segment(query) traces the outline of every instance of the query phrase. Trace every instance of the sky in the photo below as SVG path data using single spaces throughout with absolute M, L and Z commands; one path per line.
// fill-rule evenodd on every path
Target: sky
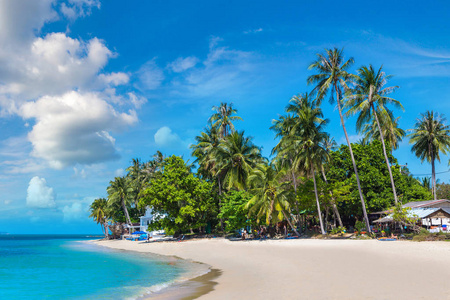
M 188 148 L 205 126 L 215 104 L 231 101 L 243 120 L 236 123 L 236 127 L 252 137 L 255 144 L 262 147 L 264 156 L 268 157 L 276 142 L 270 128 L 272 120 L 283 114 L 290 97 L 312 90 L 305 82 L 309 74 L 308 65 L 326 48 L 343 48 L 345 57 L 355 59 L 352 72 L 361 66 L 371 64 L 394 76 L 387 85 L 400 87 L 392 96 L 403 104 L 405 111 L 394 111 L 403 129 L 412 129 L 420 113 L 430 109 L 450 116 L 450 24 L 448 20 L 450 3 L 443 1 L 381 1 L 368 5 L 361 1 L 199 1 L 39 0 L 0 1 L 0 213 L 0 232 L 19 233 L 101 233 L 100 228 L 89 217 L 88 207 L 95 198 L 106 197 L 106 187 L 115 176 L 123 176 L 133 157 L 147 161 L 158 149 L 166 155 L 176 154 L 193 161 Z M 421 176 L 431 174 L 430 165 L 417 159 L 411 152 L 409 141 L 406 137 L 394 153 L 401 165 L 407 164 L 412 174 Z M 336 107 L 324 101 L 321 108 L 330 122 L 327 129 L 339 144 L 345 142 Z M 346 123 L 352 142 L 361 139 L 355 129 L 355 118 L 349 118 Z M 437 172 L 447 171 L 449 156 L 442 156 Z M 440 182 L 449 182 L 450 172 L 437 175 Z

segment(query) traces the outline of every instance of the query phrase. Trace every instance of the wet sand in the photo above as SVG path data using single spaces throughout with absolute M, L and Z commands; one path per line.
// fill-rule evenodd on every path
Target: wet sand
M 205 280 L 201 278 L 197 279 L 200 284 L 196 287 L 192 285 L 186 289 L 187 293 L 169 298 L 159 299 L 192 299 L 196 297 L 202 299 L 371 299 L 450 299 L 450 242 L 382 242 L 375 240 L 297 240 L 233 241 L 217 239 L 176 242 L 151 243 L 124 241 L 100 241 L 95 243 L 112 248 L 177 256 L 181 258 L 208 264 L 214 269 L 220 270 L 221 274 L 211 274 L 212 278 Z

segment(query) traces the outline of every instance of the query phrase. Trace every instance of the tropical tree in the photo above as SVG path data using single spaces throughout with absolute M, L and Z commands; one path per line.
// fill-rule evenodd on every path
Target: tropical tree
M 222 174 L 224 175 L 224 183 L 227 189 L 236 188 L 242 190 L 246 188 L 247 179 L 254 166 L 262 160 L 260 150 L 257 146 L 254 145 L 251 138 L 244 136 L 244 131 L 239 132 L 234 132 L 227 136 L 220 144 L 215 153 L 215 161 L 218 165 L 218 169 L 215 176 Z
M 93 218 L 97 223 L 101 225 L 102 231 L 105 235 L 106 239 L 108 236 L 108 230 L 106 226 L 107 215 L 107 200 L 104 198 L 98 198 L 93 201 L 90 206 L 89 209 L 91 213 L 90 213 L 89 217 Z
M 115 177 L 114 181 L 110 181 L 110 185 L 107 189 L 108 195 L 108 206 L 111 207 L 117 206 L 119 203 L 122 208 L 124 212 L 127 221 L 130 226 L 133 226 L 128 212 L 127 206 L 131 204 L 133 200 L 132 195 L 133 189 L 129 186 L 129 182 L 127 181 L 125 177 Z
M 440 153 L 446 154 L 450 147 L 450 131 L 449 126 L 445 124 L 446 119 L 443 114 L 431 111 L 427 111 L 425 114 L 421 114 L 419 119 L 416 120 L 415 128 L 410 131 L 412 132 L 408 135 L 410 138 L 410 144 L 413 144 L 411 151 L 422 161 L 427 160 L 432 165 L 432 177 L 433 195 L 435 200 L 437 199 L 436 192 L 435 160 L 440 161 Z
M 310 64 L 309 69 L 317 71 L 317 74 L 309 76 L 307 80 L 308 84 L 315 84 L 313 91 L 317 93 L 317 97 L 320 102 L 328 92 L 330 94 L 330 98 L 332 101 L 335 95 L 341 122 L 350 152 L 357 183 L 360 198 L 364 217 L 367 229 L 370 233 L 370 227 L 363 195 L 361 189 L 360 181 L 357 168 L 350 141 L 346 130 L 344 117 L 342 111 L 342 93 L 348 89 L 348 83 L 353 76 L 347 71 L 354 62 L 353 57 L 345 61 L 342 48 L 341 50 L 336 48 L 332 49 L 326 49 L 324 54 L 317 54 L 317 60 Z
M 233 121 L 242 120 L 242 118 L 233 114 L 237 114 L 237 110 L 233 108 L 233 104 L 223 103 L 223 102 L 218 106 L 213 106 L 212 110 L 216 112 L 210 117 L 210 122 L 212 123 L 213 127 L 217 127 L 219 134 L 222 139 L 229 135 L 234 129 Z
M 249 210 L 249 214 L 255 214 L 258 222 L 264 218 L 266 224 L 268 225 L 286 219 L 290 226 L 297 236 L 299 236 L 298 232 L 291 222 L 289 214 L 290 208 L 289 198 L 290 199 L 289 191 L 287 182 L 282 182 L 282 179 L 285 175 L 284 170 L 277 170 L 274 165 L 268 165 L 260 162 L 252 171 L 248 178 L 249 185 L 253 187 L 249 192 L 254 195 L 249 201 L 245 207 Z
M 395 204 L 399 203 L 390 164 L 387 155 L 383 132 L 378 115 L 390 115 L 387 111 L 386 105 L 391 104 L 403 110 L 403 107 L 399 101 L 387 96 L 399 87 L 396 86 L 392 87 L 386 87 L 385 85 L 392 75 L 387 75 L 383 72 L 381 66 L 376 72 L 372 65 L 368 66 L 363 66 L 358 69 L 358 73 L 354 81 L 355 85 L 352 89 L 347 91 L 347 101 L 345 105 L 348 109 L 347 115 L 353 115 L 358 114 L 356 125 L 359 132 L 364 125 L 375 119 L 378 129 L 381 143 L 382 143 L 386 164 L 388 168 Z
M 322 111 L 315 101 L 310 99 L 309 94 L 303 94 L 299 99 L 295 99 L 295 102 L 300 101 L 294 105 L 288 105 L 287 112 L 295 112 L 298 116 L 298 121 L 296 125 L 296 134 L 288 137 L 292 139 L 294 147 L 301 150 L 298 151 L 294 161 L 295 168 L 299 170 L 304 170 L 313 178 L 315 195 L 320 225 L 322 234 L 326 234 L 323 223 L 318 194 L 316 178 L 316 171 L 321 170 L 323 162 L 327 160 L 328 155 L 327 151 L 323 148 L 323 143 L 328 136 L 328 134 L 324 132 L 324 128 L 329 121 L 323 118 Z
M 398 124 L 401 117 L 394 118 L 393 113 L 387 109 L 387 114 L 382 114 L 378 115 L 385 143 L 388 142 L 391 147 L 391 150 L 395 150 L 398 149 L 399 145 L 403 138 L 406 134 L 405 130 L 401 129 Z M 364 135 L 364 140 L 368 142 L 375 140 L 381 140 L 380 132 L 376 120 L 372 118 L 372 122 L 365 124 L 363 128 L 360 132 Z
M 210 123 L 200 135 L 195 137 L 196 143 L 191 145 L 190 147 L 192 150 L 192 154 L 195 158 L 194 164 L 196 162 L 199 166 L 197 173 L 203 177 L 209 179 L 213 179 L 215 174 L 217 171 L 217 165 L 215 162 L 214 155 L 220 142 L 220 138 L 218 132 L 217 127 L 215 127 Z

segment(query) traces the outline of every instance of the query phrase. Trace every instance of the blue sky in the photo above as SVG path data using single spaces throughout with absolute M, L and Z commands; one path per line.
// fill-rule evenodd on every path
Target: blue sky
M 343 47 L 346 56 L 355 58 L 354 70 L 361 65 L 372 64 L 376 67 L 383 65 L 386 73 L 396 75 L 389 84 L 401 86 L 393 96 L 405 105 L 405 112 L 394 111 L 404 129 L 411 129 L 420 113 L 430 109 L 449 115 L 450 91 L 449 3 L 442 1 L 429 2 L 417 1 L 401 2 L 381 1 L 369 6 L 360 1 L 202 1 L 129 1 L 71 0 L 63 1 L 41 0 L 0 1 L 0 125 L 0 232 L 63 233 L 99 233 L 100 229 L 88 218 L 87 208 L 94 198 L 106 196 L 106 188 L 110 180 L 123 174 L 132 158 L 149 159 L 157 150 L 190 158 L 189 146 L 205 125 L 213 106 L 223 102 L 233 102 L 243 120 L 235 125 L 252 136 L 267 157 L 275 144 L 274 135 L 269 129 L 272 120 L 282 113 L 292 95 L 309 91 L 305 78 L 311 74 L 307 67 L 324 48 Z M 401 164 L 407 163 L 412 174 L 428 174 L 432 168 L 426 163 L 422 164 L 410 152 L 410 146 L 406 138 L 395 153 Z M 327 129 L 340 144 L 344 142 L 337 111 L 325 101 L 322 109 L 331 122 Z M 352 117 L 346 123 L 353 141 L 359 140 Z M 448 158 L 444 156 L 436 171 L 447 171 Z M 437 176 L 443 182 L 449 182 L 450 172 Z

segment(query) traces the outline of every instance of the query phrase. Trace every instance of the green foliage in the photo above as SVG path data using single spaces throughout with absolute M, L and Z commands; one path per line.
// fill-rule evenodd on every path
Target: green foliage
M 360 176 L 361 187 L 365 197 L 367 209 L 373 212 L 387 209 L 394 205 L 391 185 L 386 163 L 383 154 L 381 142 L 374 141 L 367 145 L 352 144 L 354 154 Z M 342 145 L 339 149 L 331 153 L 331 161 L 329 165 L 327 175 L 330 182 L 334 184 L 338 182 L 341 187 L 346 189 L 351 192 L 347 196 L 347 201 L 343 201 L 340 205 L 340 209 L 345 215 L 362 216 L 362 214 L 355 177 L 349 151 L 347 146 Z M 431 194 L 427 189 L 423 188 L 419 182 L 408 174 L 401 173 L 401 169 L 391 151 L 387 151 L 391 165 L 393 175 L 400 201 L 404 203 L 412 201 L 418 201 L 431 198 Z
M 357 231 L 360 232 L 366 229 L 366 227 L 365 223 L 360 221 L 356 221 L 355 224 L 355 226 L 354 226 Z
M 191 172 L 190 168 L 181 157 L 172 156 L 165 159 L 162 163 L 161 170 L 156 172 L 152 180 L 148 186 L 143 192 L 143 196 L 140 201 L 140 206 L 149 206 L 157 217 L 157 220 L 150 226 L 153 230 L 162 228 L 179 232 L 184 232 L 196 228 L 206 226 L 208 222 L 213 222 L 217 213 L 217 202 L 212 192 L 212 184 L 198 178 Z
M 437 198 L 440 199 L 450 199 L 450 184 L 444 183 L 440 183 L 438 184 L 437 185 Z
M 344 227 L 339 227 L 341 226 L 337 227 L 336 227 L 331 230 L 331 234 L 344 234 L 346 231 L 346 227 L 342 226 Z M 364 226 L 365 228 L 365 225 Z
M 251 199 L 252 195 L 245 191 L 240 191 L 232 190 L 228 192 L 223 194 L 222 193 L 222 198 L 220 212 L 218 217 L 223 219 L 225 224 L 225 230 L 228 232 L 232 232 L 249 225 L 255 223 L 253 219 L 249 219 L 248 214 L 248 209 L 245 207 L 249 200 Z

